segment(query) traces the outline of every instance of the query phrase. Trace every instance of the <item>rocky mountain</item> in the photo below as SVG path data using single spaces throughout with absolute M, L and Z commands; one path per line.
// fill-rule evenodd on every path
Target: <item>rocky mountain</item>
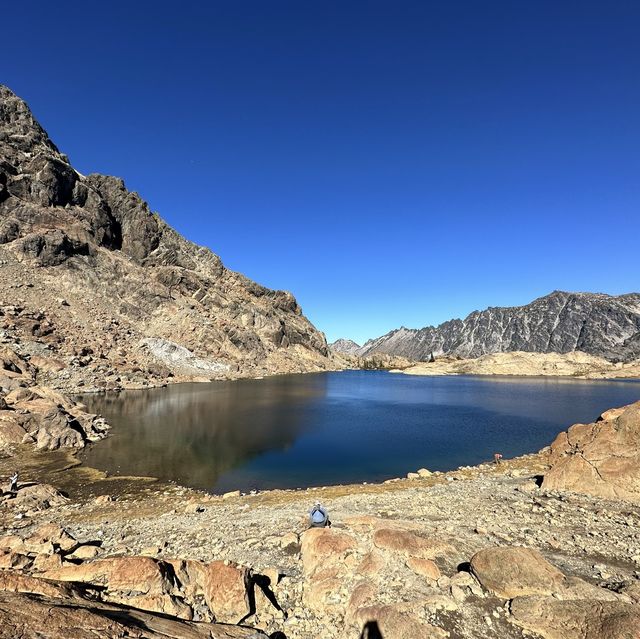
M 121 179 L 97 174 L 80 175 L 52 142 L 22 99 L 0 84 L 0 269 L 5 283 L 0 300 L 0 342 L 15 347 L 21 356 L 41 358 L 38 371 L 45 382 L 50 371 L 57 387 L 110 387 L 143 385 L 171 378 L 205 378 L 321 370 L 331 366 L 325 338 L 305 317 L 292 294 L 268 289 L 224 267 L 218 255 L 183 238 L 152 211 L 139 195 L 128 190 Z
M 356 354 L 361 347 L 355 342 L 349 339 L 339 339 L 328 345 L 330 349 L 335 352 L 349 354 Z
M 428 360 L 432 354 L 473 358 L 492 353 L 518 351 L 546 353 L 564 353 L 581 351 L 613 361 L 630 361 L 640 357 L 640 294 L 634 293 L 617 296 L 588 293 L 573 293 L 556 291 L 526 305 L 517 307 L 491 307 L 482 311 L 475 311 L 462 320 L 455 318 L 436 327 L 430 326 L 420 329 L 401 328 L 365 343 L 355 354 L 362 356 L 377 353 L 387 353 L 415 360 Z

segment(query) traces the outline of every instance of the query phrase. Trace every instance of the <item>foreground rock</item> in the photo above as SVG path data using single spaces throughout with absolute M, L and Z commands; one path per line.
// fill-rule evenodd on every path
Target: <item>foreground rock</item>
M 568 490 L 613 499 L 623 499 L 640 503 L 640 402 L 621 408 L 605 412 L 598 421 L 590 424 L 577 424 L 560 434 L 552 444 L 549 455 L 550 470 L 545 474 L 542 487 L 551 490 Z
M 79 639 L 93 639 L 97 637 L 108 639 L 265 639 L 267 635 L 254 629 L 215 624 L 200 624 L 181 621 L 137 610 L 111 606 L 78 598 L 57 598 L 33 594 L 0 592 L 0 638 L 5 639 Z

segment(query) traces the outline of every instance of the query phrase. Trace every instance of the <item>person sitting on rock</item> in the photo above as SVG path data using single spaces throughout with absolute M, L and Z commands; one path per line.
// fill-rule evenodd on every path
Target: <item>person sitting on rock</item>
M 327 527 L 332 525 L 329 519 L 327 511 L 318 501 L 309 512 L 309 519 L 310 527 Z

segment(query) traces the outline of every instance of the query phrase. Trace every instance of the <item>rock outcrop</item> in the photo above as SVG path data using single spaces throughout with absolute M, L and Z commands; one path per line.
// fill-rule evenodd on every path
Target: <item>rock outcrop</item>
M 324 336 L 311 325 L 290 293 L 271 290 L 225 268 L 217 255 L 184 239 L 159 218 L 139 195 L 128 190 L 119 178 L 93 174 L 85 177 L 73 169 L 68 158 L 56 148 L 24 102 L 6 87 L 0 85 L 0 268 L 6 285 L 0 301 L 0 340 L 20 345 L 22 354 L 53 361 L 58 370 L 50 377 L 60 386 L 114 387 L 136 385 L 172 377 L 199 378 L 320 370 L 332 366 Z
M 33 444 L 38 450 L 55 450 L 59 448 L 82 449 L 88 442 L 99 440 L 105 436 L 109 427 L 103 418 L 85 411 L 85 407 L 67 396 L 48 387 L 38 386 L 36 382 L 38 366 L 7 347 L 1 347 L 0 355 L 0 450 L 7 450 L 19 444 Z
M 556 291 L 524 306 L 516 307 L 492 307 L 482 311 L 475 311 L 462 320 L 456 319 L 445 322 L 436 327 L 430 326 L 420 329 L 400 328 L 378 338 L 370 340 L 354 353 L 361 356 L 376 353 L 387 353 L 427 362 L 432 355 L 447 355 L 473 358 L 492 353 L 518 351 L 545 353 L 581 351 L 613 361 L 630 361 L 639 358 L 640 330 L 640 294 L 634 293 L 618 296 L 587 293 L 572 293 Z
M 549 490 L 569 490 L 611 499 L 621 499 L 640 503 L 640 401 L 628 406 L 607 411 L 596 422 L 589 424 L 576 424 L 560 434 L 551 445 L 549 455 L 550 470 L 545 474 L 542 487 Z

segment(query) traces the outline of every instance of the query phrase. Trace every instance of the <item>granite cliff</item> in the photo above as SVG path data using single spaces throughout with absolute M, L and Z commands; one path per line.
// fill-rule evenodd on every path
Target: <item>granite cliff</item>
M 462 320 L 454 319 L 434 327 L 430 326 L 419 329 L 399 328 L 366 343 L 354 353 L 363 357 L 374 353 L 386 353 L 416 360 L 428 360 L 432 354 L 473 358 L 492 353 L 519 351 L 543 353 L 565 353 L 580 351 L 612 361 L 628 362 L 640 358 L 640 294 L 634 293 L 617 296 L 588 293 L 572 293 L 556 291 L 521 307 L 491 307 L 482 311 L 475 311 Z
M 0 84 L 0 268 L 5 284 L 0 302 L 0 341 L 14 348 L 20 356 L 38 360 L 39 380 L 64 388 L 96 388 L 156 384 L 171 378 L 186 379 L 322 370 L 331 367 L 325 338 L 305 317 L 292 294 L 268 289 L 224 267 L 218 255 L 185 239 L 155 214 L 138 194 L 128 190 L 120 178 L 101 175 L 80 175 L 51 141 L 24 101 Z

